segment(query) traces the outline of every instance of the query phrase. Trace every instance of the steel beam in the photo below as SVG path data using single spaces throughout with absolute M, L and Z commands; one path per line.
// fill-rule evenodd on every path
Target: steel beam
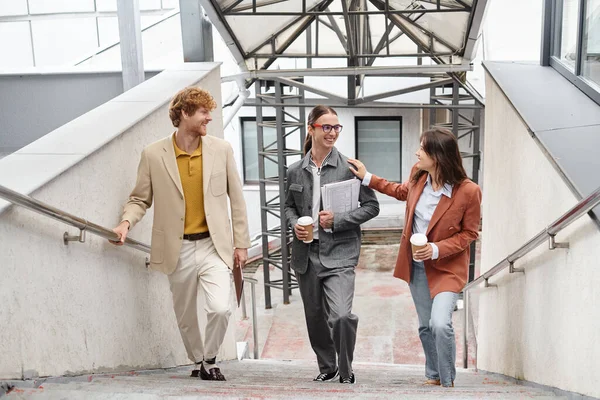
M 238 7 L 229 7 L 228 10 L 237 12 L 242 11 L 250 10 L 254 8 L 258 8 L 262 7 L 276 4 L 288 1 L 289 0 L 269 0 L 258 3 L 257 1 L 255 4 L 246 5 Z M 242 2 L 244 0 L 237 0 L 236 5 Z M 223 13 L 227 14 L 227 11 Z
M 251 79 L 285 77 L 310 76 L 354 76 L 358 75 L 373 76 L 405 76 L 405 74 L 420 76 L 427 76 L 455 72 L 472 71 L 473 67 L 471 64 L 449 64 L 447 65 L 405 66 L 383 67 L 351 67 L 329 68 L 294 69 L 278 70 L 255 70 L 227 76 L 222 78 L 222 82 L 236 81 L 238 79 Z
M 389 23 L 389 20 L 386 16 L 386 30 L 382 36 L 380 40 L 373 51 L 374 55 L 367 62 L 367 66 L 372 66 L 377 57 L 380 57 L 379 52 L 387 45 L 389 50 L 389 44 L 390 42 L 389 35 L 393 29 L 394 25 Z
M 204 10 L 207 14 L 211 22 L 215 27 L 221 36 L 227 47 L 231 53 L 240 69 L 244 72 L 248 70 L 245 59 L 243 49 L 232 30 L 230 29 L 229 24 L 225 23 L 225 19 L 218 5 L 214 4 L 211 0 L 199 0 Z
M 477 91 L 468 81 L 464 80 L 456 73 L 453 72 L 448 74 L 451 77 L 478 103 L 482 105 L 486 104 L 483 98 Z
M 272 57 L 283 58 L 348 58 L 347 54 L 339 54 L 318 52 L 318 54 L 304 53 L 279 53 L 272 52 L 268 53 L 253 53 L 249 56 L 253 58 L 270 58 Z M 356 59 L 367 58 L 371 59 L 364 66 L 371 66 L 376 58 L 431 58 L 431 54 L 417 53 L 391 54 L 389 55 L 374 53 L 356 54 Z M 435 54 L 437 56 L 444 57 L 449 57 L 456 54 L 452 52 L 440 52 Z M 321 20 L 320 23 L 328 27 L 330 26 Z
M 394 15 L 395 18 L 398 18 L 409 24 L 415 28 L 425 33 L 438 42 L 451 50 L 456 51 L 460 51 L 455 45 L 451 44 L 444 39 L 437 35 L 432 31 L 430 31 L 417 24 L 416 24 L 415 20 L 413 20 L 401 14 L 397 14 L 399 15 Z M 434 48 L 431 46 L 431 50 Z
M 118 18 L 121 60 L 123 79 L 123 89 L 126 91 L 145 81 L 143 61 L 143 53 L 141 35 L 141 29 L 139 0 L 117 0 Z
M 248 52 L 248 56 L 252 56 L 256 52 L 266 45 L 272 42 L 272 39 L 277 37 L 294 25 L 304 19 L 309 23 L 302 24 L 296 32 L 300 32 L 292 36 L 296 37 L 300 35 L 313 20 L 315 16 L 320 15 L 321 11 L 316 11 L 312 18 L 306 19 L 309 13 L 297 14 L 298 18 L 291 21 L 287 24 L 271 34 L 268 39 L 265 40 Z M 310 11 L 318 10 L 318 7 L 322 5 L 322 3 L 317 3 Z M 334 0 L 328 0 L 324 4 L 326 8 Z M 289 46 L 289 44 L 286 46 L 285 47 Z M 283 45 L 280 47 L 284 47 Z
M 353 30 L 349 16 L 349 12 L 348 5 L 346 0 L 341 0 L 342 7 L 344 19 L 347 35 L 347 44 L 348 44 L 347 48 L 350 59 L 354 58 L 356 53 L 356 49 L 354 39 L 352 34 Z
M 284 152 L 286 145 L 284 120 L 285 118 L 283 107 L 276 107 L 276 114 L 277 148 L 279 195 L 280 194 L 279 208 L 280 222 L 281 259 L 283 304 L 289 304 L 290 289 L 289 288 L 290 279 L 289 275 L 290 271 L 289 264 L 289 252 L 287 236 L 287 221 L 285 211 L 285 180 L 287 167 L 286 164 L 286 158 Z M 283 103 L 283 86 L 281 82 L 275 82 L 275 101 L 278 103 Z
M 225 14 L 226 14 L 231 11 L 238 5 L 245 0 L 235 0 L 231 5 L 222 10 L 222 13 Z
M 425 53 L 431 54 L 431 49 L 416 36 L 409 31 L 398 21 L 398 17 L 394 14 L 393 10 L 386 10 L 386 3 L 380 0 L 370 0 L 372 4 L 380 10 L 384 10 L 385 13 L 389 15 L 389 20 L 415 43 L 419 49 Z M 428 10 L 417 10 L 419 11 L 411 10 L 415 13 L 420 13 Z
M 476 45 L 481 33 L 482 25 L 487 7 L 488 0 L 475 0 L 474 9 L 471 11 L 469 25 L 466 36 L 466 43 L 463 52 L 463 57 L 467 60 L 472 60 L 475 55 Z
M 305 21 L 299 26 L 295 32 L 291 34 L 287 40 L 277 50 L 277 54 L 282 53 L 303 33 L 310 25 L 313 21 L 318 20 L 317 14 L 316 14 L 310 18 L 305 18 Z M 268 60 L 263 64 L 263 69 L 268 69 L 269 66 L 276 60 L 278 56 L 274 56 Z M 334 0 L 326 0 L 326 1 L 317 5 L 317 7 L 324 8 L 328 7 L 332 2 Z M 317 40 L 317 50 L 318 48 L 318 38 Z
M 345 99 L 332 93 L 322 90 L 300 82 L 289 79 L 283 78 L 273 78 L 274 81 L 280 82 L 285 84 L 291 86 L 319 95 L 323 96 L 331 100 L 340 102 L 345 101 Z
M 458 109 L 452 109 L 452 131 L 457 138 L 459 134 L 459 114 Z M 454 81 L 452 88 L 452 103 L 454 106 L 458 106 L 460 102 L 460 95 L 459 91 L 460 87 L 458 82 Z
M 437 9 L 441 11 L 441 6 L 448 7 L 446 8 L 453 9 L 459 9 L 465 11 L 470 11 L 471 7 L 463 3 L 456 2 L 460 4 L 457 6 L 453 3 L 445 2 L 442 0 L 420 0 L 421 2 L 426 3 L 433 4 L 437 5 Z
M 337 36 L 345 50 L 347 52 L 349 51 L 347 39 L 346 38 L 332 15 L 327 15 L 327 17 L 331 25 L 331 29 L 335 32 Z M 325 26 L 329 26 L 325 24 L 324 22 Z
M 206 16 L 205 16 L 199 1 L 179 0 L 182 38 L 184 62 L 214 62 L 212 30 L 212 25 Z
M 267 203 L 266 194 L 265 159 L 259 155 L 258 158 L 259 185 L 259 192 L 261 208 L 261 226 L 263 227 L 263 231 L 267 231 L 267 225 L 268 217 L 266 207 Z M 266 284 L 270 281 L 270 265 L 268 260 L 269 252 L 269 236 L 262 234 L 262 241 L 263 265 L 265 304 L 265 308 L 268 309 L 272 308 L 271 299 L 270 286 Z M 256 107 L 257 137 L 257 147 L 260 152 L 264 148 L 264 135 L 263 126 L 262 107 Z M 256 81 L 255 86 L 255 92 L 257 96 L 257 101 L 260 102 L 260 96 L 261 92 L 260 81 Z
M 433 109 L 429 109 L 429 125 L 428 129 L 430 129 L 436 124 L 437 120 L 437 110 L 432 108 Z M 431 87 L 430 90 L 430 101 L 429 105 L 432 106 L 436 104 L 434 98 L 436 94 L 436 87 Z
M 35 14 L 28 14 L 0 16 L 0 22 L 18 22 L 31 21 L 54 20 L 68 19 L 91 18 L 99 18 L 118 17 L 118 11 L 74 11 L 70 12 L 45 13 Z M 140 16 L 162 16 L 171 11 L 171 9 L 162 9 L 160 10 L 140 10 Z
M 345 16 L 344 12 L 333 11 L 313 12 L 307 11 L 306 13 L 298 12 L 228 12 L 226 16 L 283 16 L 287 17 L 292 16 L 297 16 L 301 17 L 306 16 L 324 16 L 328 15 L 337 16 Z M 440 10 L 434 9 L 408 9 L 406 10 L 390 10 L 387 12 L 391 15 L 417 14 L 424 13 L 437 13 L 441 14 L 459 12 L 468 12 L 463 9 L 444 9 Z M 365 11 L 360 10 L 356 11 L 348 11 L 347 15 L 385 15 L 385 11 Z
M 362 103 L 360 105 L 344 103 L 328 102 L 328 105 L 337 108 L 358 108 L 389 109 L 446 109 L 450 110 L 455 109 L 482 109 L 483 107 L 479 105 L 468 105 L 462 104 L 457 106 L 453 105 L 427 104 L 403 103 L 386 103 L 382 102 Z M 246 101 L 243 106 L 252 107 L 278 107 L 282 106 L 289 107 L 307 107 L 312 108 L 318 105 L 322 104 L 322 102 L 312 100 L 301 103 L 278 103 L 270 102 L 261 103 L 254 101 Z
M 543 7 L 542 34 L 542 42 L 540 58 L 540 65 L 545 66 L 549 66 L 550 62 L 552 43 L 552 24 L 553 6 L 554 0 L 544 0 Z
M 378 100 L 385 98 L 414 92 L 426 89 L 433 88 L 452 83 L 454 81 L 450 78 L 446 79 L 438 80 L 397 90 L 391 91 L 369 96 L 364 97 L 359 100 L 357 104 L 366 103 Z

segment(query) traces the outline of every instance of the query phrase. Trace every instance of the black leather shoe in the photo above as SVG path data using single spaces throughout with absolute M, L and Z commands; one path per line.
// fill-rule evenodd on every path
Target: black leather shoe
M 207 371 L 202 364 L 199 373 L 201 379 L 203 380 L 222 381 L 226 381 L 225 377 L 223 375 L 218 367 L 211 368 Z
M 354 384 L 355 382 L 355 376 L 353 372 L 350 377 L 342 377 L 340 374 L 339 382 L 343 384 Z

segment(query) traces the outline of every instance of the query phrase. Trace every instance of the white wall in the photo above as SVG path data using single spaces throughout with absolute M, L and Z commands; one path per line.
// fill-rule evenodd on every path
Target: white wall
M 21 208 L 7 208 L 6 202 L 0 200 L 0 321 L 0 379 L 20 378 L 24 371 L 32 370 L 41 376 L 176 366 L 189 363 L 175 320 L 167 277 L 161 273 L 145 270 L 145 254 L 133 249 L 114 247 L 104 240 L 89 234 L 86 243 L 62 244 L 62 232 L 75 233 L 76 229 Z M 212 92 L 219 106 L 214 115 L 221 114 L 220 79 L 217 64 L 192 64 L 175 71 L 166 71 L 0 161 L 0 184 L 26 194 L 78 216 L 107 227 L 118 224 L 123 205 L 134 184 L 141 150 L 150 143 L 166 136 L 173 131 L 167 112 L 169 98 L 179 89 L 197 82 Z M 149 244 L 153 212 L 149 213 L 131 232 L 131 237 Z M 220 357 L 231 359 L 236 357 L 233 317 Z M 222 138 L 222 120 L 216 117 L 209 128 L 209 133 Z
M 117 8 L 116 0 L 65 0 L 57 1 L 35 0 L 12 0 L 8 1 L 0 1 L 0 56 L 2 68 L 13 68 L 73 65 L 76 61 L 94 50 L 114 43 L 119 37 L 116 12 Z M 178 0 L 139 0 L 142 29 L 152 24 L 179 6 Z M 153 44 L 158 45 L 161 40 L 155 40 Z
M 485 73 L 481 62 L 487 60 L 500 61 L 504 60 L 519 61 L 540 59 L 541 43 L 542 9 L 543 0 L 489 0 L 486 10 L 486 14 L 479 42 L 476 56 L 473 61 L 474 71 L 467 74 L 468 79 L 477 89 L 485 97 Z
M 123 80 L 121 71 L 109 71 L 97 72 L 79 71 L 71 68 L 62 72 L 23 74 L 0 74 L 0 143 L 0 153 L 11 153 L 98 106 L 123 93 Z M 146 79 L 153 77 L 158 72 L 146 72 Z
M 544 244 L 516 263 L 517 268 L 525 267 L 525 274 L 504 272 L 489 281 L 499 287 L 479 289 L 478 368 L 554 387 L 600 398 L 600 390 L 597 381 L 600 354 L 598 306 L 600 302 L 600 293 L 596 287 L 600 279 L 600 272 L 597 261 L 600 257 L 600 233 L 597 226 L 587 215 L 556 236 L 558 241 L 570 242 L 570 250 L 558 249 L 551 252 Z M 531 137 L 526 127 L 496 84 L 488 76 L 487 83 L 486 132 L 484 170 L 483 232 L 482 237 L 481 269 L 483 273 L 520 246 L 578 202 Z

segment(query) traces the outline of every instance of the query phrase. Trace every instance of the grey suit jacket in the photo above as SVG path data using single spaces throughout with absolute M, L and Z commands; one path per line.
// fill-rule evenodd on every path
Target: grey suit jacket
M 334 214 L 333 233 L 327 233 L 319 225 L 319 253 L 322 264 L 327 268 L 352 267 L 357 265 L 360 252 L 361 240 L 360 224 L 373 218 L 379 214 L 379 204 L 373 190 L 361 185 L 359 196 L 360 207 L 349 212 L 339 213 Z M 309 165 L 310 157 L 310 151 L 303 159 L 290 166 L 287 173 L 285 212 L 288 224 L 293 228 L 300 216 L 312 216 L 313 176 Z M 321 170 L 320 180 L 321 185 L 356 178 L 349 169 L 347 158 L 334 147 L 327 163 Z M 302 242 L 293 235 L 291 267 L 297 272 L 301 274 L 307 271 L 309 245 Z

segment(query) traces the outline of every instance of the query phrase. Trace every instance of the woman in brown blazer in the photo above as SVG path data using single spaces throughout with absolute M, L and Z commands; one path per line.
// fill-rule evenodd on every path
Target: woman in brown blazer
M 368 173 L 363 163 L 355 159 L 348 160 L 356 169 L 349 167 L 364 185 L 402 201 L 406 201 L 405 223 L 394 273 L 395 277 L 405 280 L 409 285 L 419 320 L 419 333 L 426 359 L 426 384 L 441 385 L 447 387 L 454 387 L 456 350 L 452 316 L 459 293 L 467 283 L 470 254 L 469 244 L 477 238 L 480 218 L 481 191 L 478 185 L 467 178 L 455 136 L 449 130 L 436 128 L 424 132 L 421 136 L 421 145 L 416 154 L 418 161 L 413 167 L 409 180 L 401 184 L 389 182 L 383 178 Z M 426 234 L 428 243 L 424 248 L 412 254 L 410 239 L 414 233 Z

